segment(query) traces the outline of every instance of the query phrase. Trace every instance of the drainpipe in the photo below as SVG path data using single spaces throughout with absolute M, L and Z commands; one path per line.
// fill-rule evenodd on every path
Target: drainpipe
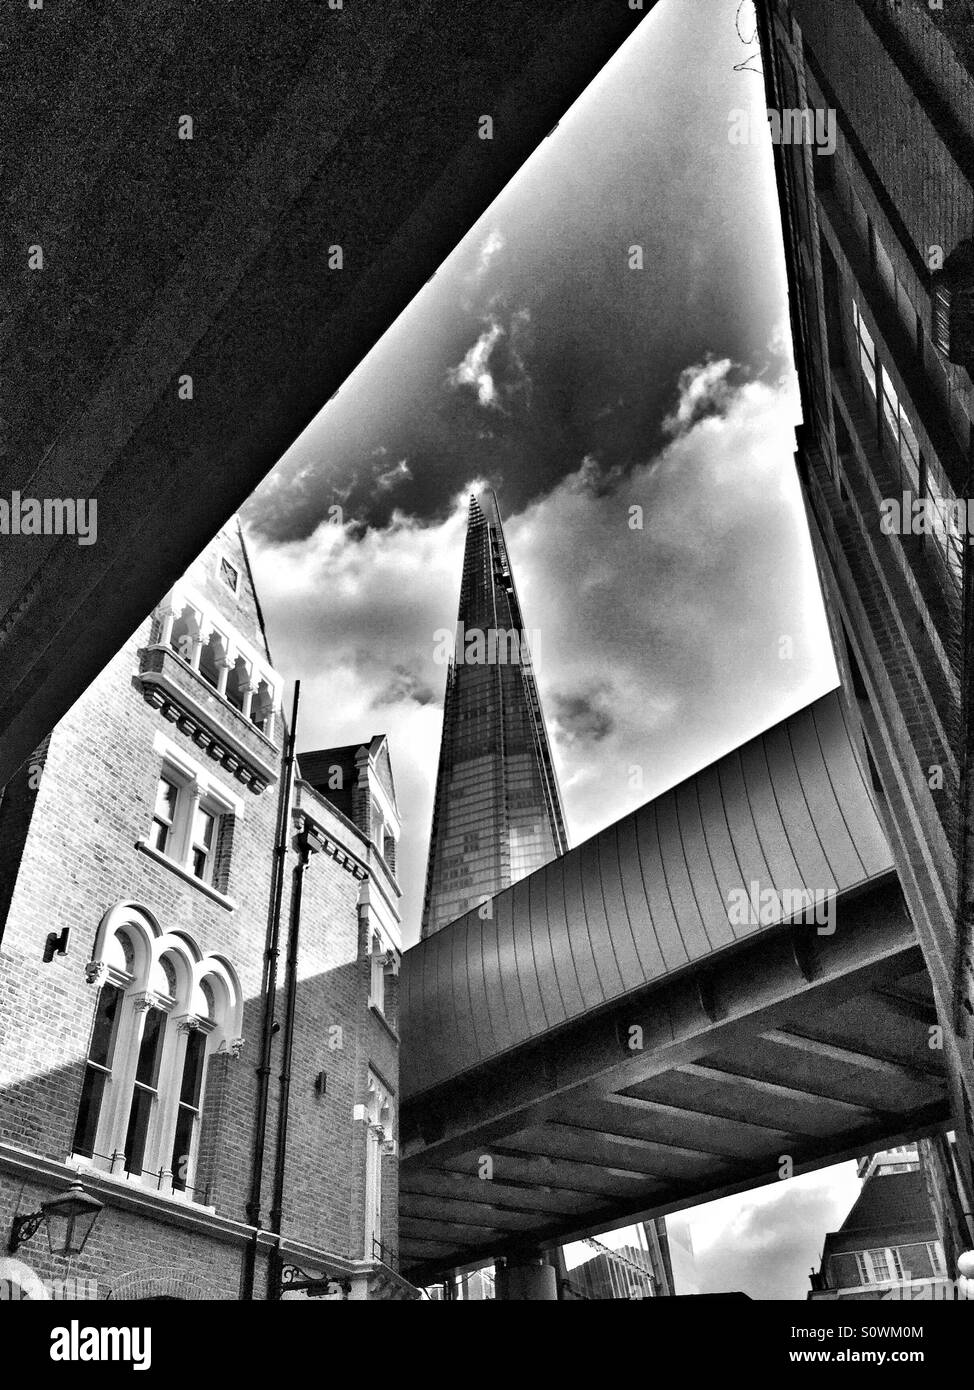
M 281 1065 L 273 1196 L 270 1217 L 272 1230 L 278 1237 L 272 1264 L 273 1277 L 270 1283 L 270 1297 L 276 1297 L 279 1289 L 282 1263 L 280 1238 L 284 1195 L 291 1073 L 297 994 L 299 940 L 304 881 L 313 847 L 309 833 L 306 827 L 298 834 L 297 843 L 299 858 L 294 870 L 290 909 L 286 973 L 285 1018 Z
M 260 1061 L 256 1070 L 258 1081 L 255 1132 L 250 1189 L 246 1210 L 248 1224 L 253 1227 L 253 1235 L 246 1249 L 241 1298 L 245 1301 L 253 1301 L 258 1243 L 260 1234 L 263 1167 L 265 1152 L 271 1054 L 274 1032 L 282 898 L 287 849 L 296 728 L 300 693 L 300 681 L 295 683 L 291 720 L 283 758 L 272 881 L 272 893 L 265 950 L 262 986 L 263 1013 Z

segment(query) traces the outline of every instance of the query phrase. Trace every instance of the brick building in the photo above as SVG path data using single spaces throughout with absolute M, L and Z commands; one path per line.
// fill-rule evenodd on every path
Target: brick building
M 858 702 L 873 781 L 902 886 L 933 985 L 936 1010 L 926 1017 L 928 1046 L 943 1048 L 950 1084 L 956 1146 L 940 1137 L 922 1146 L 931 1188 L 938 1194 L 940 1232 L 950 1274 L 959 1252 L 974 1245 L 974 951 L 972 947 L 972 662 L 974 658 L 974 578 L 966 517 L 974 455 L 974 319 L 974 30 L 970 0 L 938 6 L 923 0 L 756 0 L 764 76 L 782 213 L 793 336 L 802 397 L 798 463 L 843 685 Z
M 860 1159 L 859 1174 L 865 1181 L 859 1195 L 839 1230 L 826 1235 L 820 1269 L 812 1273 L 809 1300 L 822 1301 L 943 1297 L 947 1284 L 944 1257 L 922 1172 L 917 1145 L 905 1145 Z
M 53 731 L 0 800 L 0 1217 L 5 1229 L 77 1180 L 105 1206 L 82 1253 L 67 1270 L 38 1234 L 3 1262 L 9 1289 L 72 1276 L 93 1296 L 119 1298 L 409 1297 L 414 1293 L 396 1274 L 397 965 L 401 949 L 395 859 L 399 820 L 386 740 L 310 754 L 293 764 L 281 704 L 283 681 L 272 665 L 241 535 L 225 529 Z

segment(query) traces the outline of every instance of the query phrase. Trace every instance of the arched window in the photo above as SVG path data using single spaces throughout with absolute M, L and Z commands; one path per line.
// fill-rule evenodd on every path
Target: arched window
M 201 635 L 201 616 L 190 604 L 184 604 L 175 614 L 168 643 L 176 653 L 189 664 L 193 666 L 195 654 Z
M 251 668 L 247 662 L 242 656 L 238 656 L 228 672 L 226 692 L 226 699 L 239 711 L 244 712 L 247 697 L 251 684 Z
M 275 701 L 274 692 L 269 682 L 262 677 L 258 683 L 257 689 L 253 699 L 251 711 L 251 720 L 257 728 L 266 733 L 270 737 L 274 736 L 272 723 Z
M 99 986 L 73 1144 L 74 1157 L 114 1176 L 201 1201 L 205 1195 L 194 1188 L 207 1061 L 215 1051 L 234 1047 L 241 1020 L 241 994 L 233 971 L 221 958 L 205 957 L 186 933 L 164 933 L 152 914 L 136 904 L 123 903 L 108 913 L 99 926 L 93 958 L 85 970 L 89 981 Z
M 363 1108 L 366 1122 L 365 1253 L 367 1259 L 381 1253 L 382 1245 L 382 1156 L 393 1149 L 393 1108 L 391 1096 L 379 1078 L 370 1071 L 368 1079 L 367 1100 Z
M 269 738 L 275 738 L 279 684 L 261 655 L 228 626 L 225 619 L 199 594 L 174 590 L 158 608 L 154 621 L 155 645 L 172 649 L 235 709 Z
M 227 641 L 218 631 L 212 629 L 201 649 L 199 663 L 199 673 L 215 690 L 220 688 L 223 668 L 227 665 Z

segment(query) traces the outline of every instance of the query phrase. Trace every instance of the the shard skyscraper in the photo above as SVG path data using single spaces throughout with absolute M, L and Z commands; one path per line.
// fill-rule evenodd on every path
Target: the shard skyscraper
M 421 930 L 424 938 L 568 849 L 563 810 L 532 664 L 531 647 L 539 642 L 525 629 L 494 493 L 472 499 L 470 503 L 455 645 L 448 669 L 443 724 Z

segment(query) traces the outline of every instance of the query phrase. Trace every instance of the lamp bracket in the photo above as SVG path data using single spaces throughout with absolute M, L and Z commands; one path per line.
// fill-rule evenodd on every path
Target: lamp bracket
M 312 1275 L 296 1266 L 286 1265 L 281 1269 L 280 1280 L 280 1294 L 287 1289 L 305 1290 L 310 1298 L 328 1297 L 339 1291 L 347 1298 L 351 1291 L 351 1281 L 346 1278 L 324 1275 Z
M 25 1243 L 32 1239 L 39 1229 L 45 1218 L 43 1210 L 14 1217 L 12 1225 L 8 1248 L 11 1254 L 15 1253 L 21 1244 Z

